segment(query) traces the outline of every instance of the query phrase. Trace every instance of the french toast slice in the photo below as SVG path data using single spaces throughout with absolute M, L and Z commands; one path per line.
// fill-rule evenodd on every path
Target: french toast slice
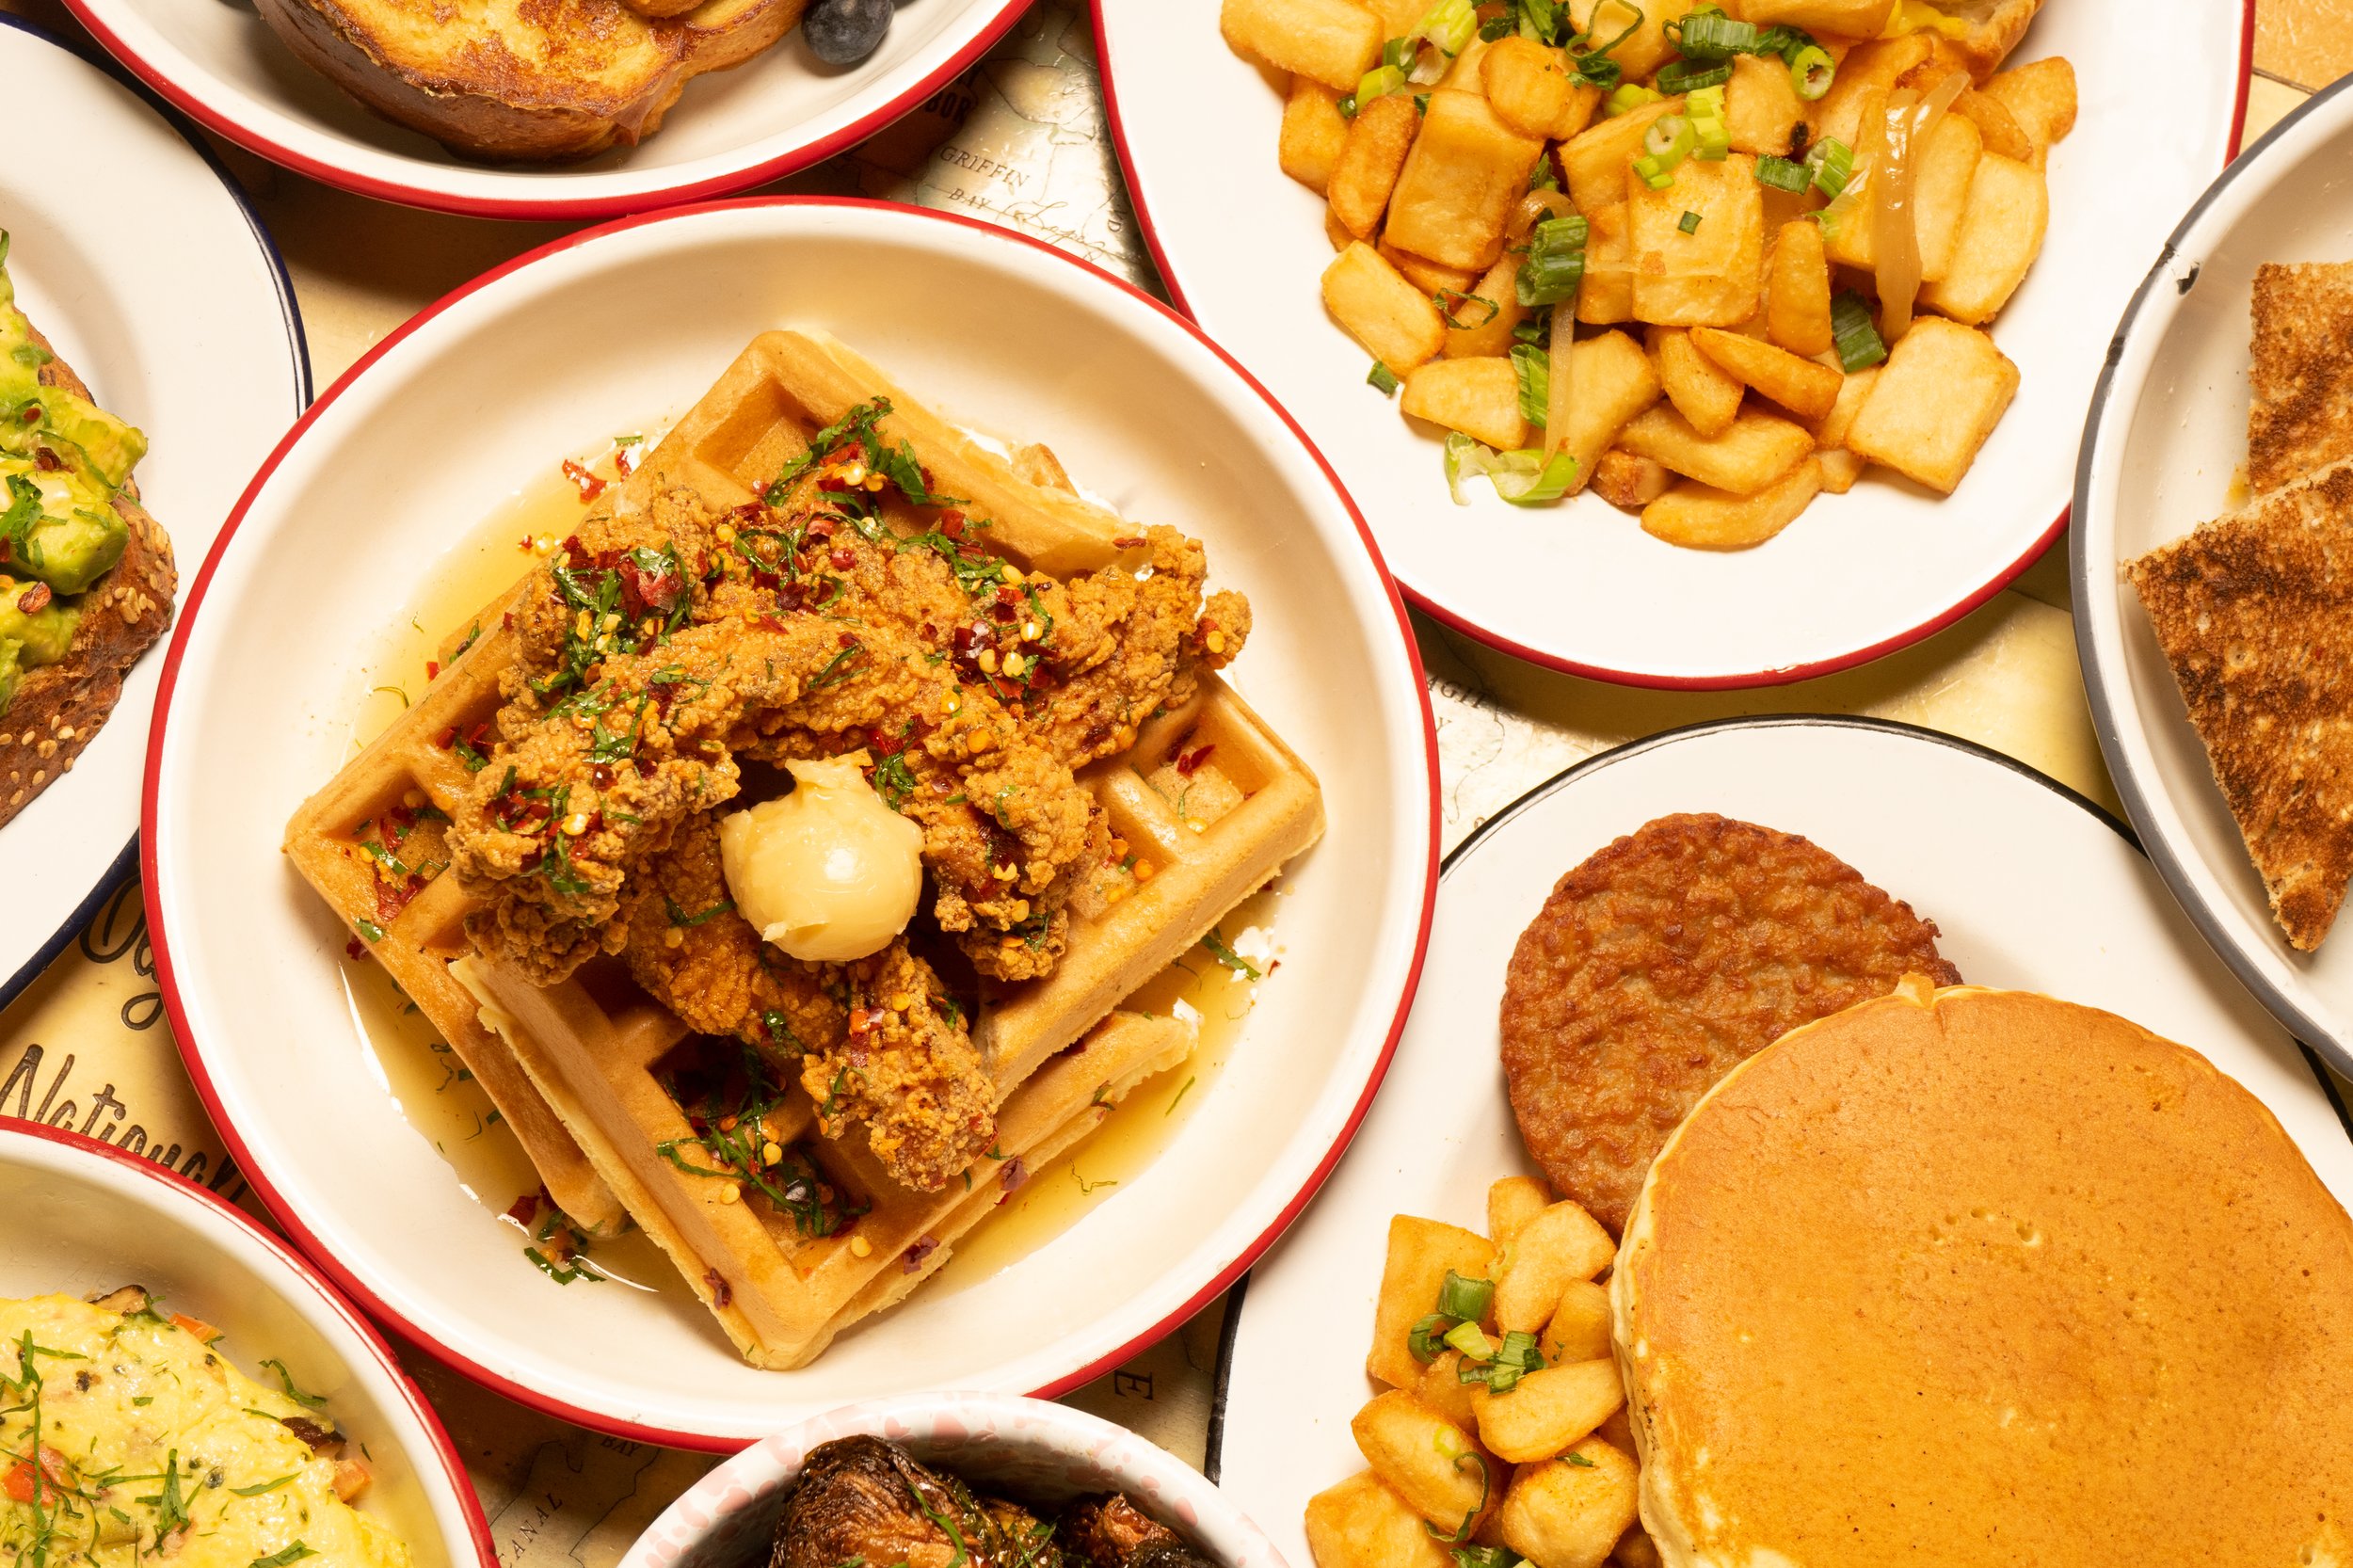
M 2249 480 L 2255 492 L 2267 492 L 2353 454 L 2353 262 L 2259 265 L 2252 286 Z
M 807 0 L 703 0 L 674 15 L 647 15 L 618 0 L 257 0 L 260 16 L 296 56 L 374 112 L 469 156 L 504 161 L 556 161 L 581 158 L 653 135 L 692 77 L 742 64 L 774 44 L 798 22 Z
M 1925 8 L 1935 11 L 1944 22 L 1936 29 L 1966 61 L 1975 80 L 1982 84 L 2018 45 L 2041 7 L 2043 0 L 1925 0 Z
M 2298 952 L 2316 950 L 2337 918 L 2353 871 L 2353 711 L 2348 710 L 2345 671 L 2353 668 L 2353 458 L 2294 482 L 2127 564 L 2126 571 L 2149 616 L 2281 930 Z
M 81 595 L 84 612 L 64 660 L 24 671 L 13 698 L 0 714 L 0 825 L 4 825 L 70 769 L 115 709 L 129 668 L 160 638 L 172 617 L 177 578 L 169 536 L 137 501 L 136 481 L 130 481 L 113 502 L 127 525 L 128 539 L 121 559 Z M 94 403 L 89 389 L 34 326 L 29 332 L 34 345 L 51 357 L 36 376 L 40 386 L 65 390 Z

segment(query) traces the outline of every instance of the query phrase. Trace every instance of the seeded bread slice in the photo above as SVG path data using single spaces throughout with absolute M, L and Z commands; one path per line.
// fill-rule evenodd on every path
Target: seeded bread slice
M 2249 478 L 2254 491 L 2265 493 L 2353 454 L 2353 263 L 2260 265 L 2252 286 Z
M 134 483 L 114 503 L 128 524 L 129 540 L 121 560 L 87 590 L 82 599 L 84 612 L 65 660 L 24 672 L 13 699 L 0 715 L 0 825 L 4 825 L 67 771 L 113 712 L 128 670 L 167 629 L 172 614 L 177 574 L 169 536 L 137 502 Z M 62 359 L 53 357 L 38 375 L 40 384 L 91 397 L 89 390 Z M 35 328 L 31 341 L 45 350 L 54 351 Z
M 2128 564 L 2126 572 L 2146 609 L 2281 929 L 2297 951 L 2316 950 L 2339 912 L 2353 868 L 2353 458 L 2286 486 Z

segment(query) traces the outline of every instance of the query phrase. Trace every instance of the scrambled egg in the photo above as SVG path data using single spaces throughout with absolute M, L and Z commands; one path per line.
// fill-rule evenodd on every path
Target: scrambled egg
M 408 1568 L 408 1551 L 383 1527 L 344 1501 L 364 1482 L 364 1470 L 338 1457 L 343 1444 L 330 1420 L 281 1373 L 282 1392 L 247 1378 L 212 1347 L 205 1325 L 158 1314 L 138 1291 L 106 1298 L 124 1312 L 58 1295 L 0 1302 L 0 1560 L 24 1568 L 126 1568 L 158 1558 L 179 1568 L 282 1568 L 315 1559 L 316 1568 Z

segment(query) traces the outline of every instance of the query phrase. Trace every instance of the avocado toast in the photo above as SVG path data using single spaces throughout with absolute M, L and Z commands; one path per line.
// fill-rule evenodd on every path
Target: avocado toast
M 177 580 L 169 538 L 139 504 L 130 472 L 147 449 L 142 433 L 94 405 L 88 389 L 17 308 L 7 270 L 8 235 L 0 231 L 0 824 L 4 824 L 72 765 L 119 701 L 124 674 L 168 625 Z

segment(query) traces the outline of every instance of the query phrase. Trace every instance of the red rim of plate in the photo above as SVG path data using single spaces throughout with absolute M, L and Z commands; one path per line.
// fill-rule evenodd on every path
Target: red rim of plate
M 329 185 L 378 200 L 426 210 L 513 220 L 605 219 L 676 204 L 706 202 L 796 172 L 844 151 L 888 126 L 969 67 L 1011 28 L 1029 7 L 1030 0 L 1001 0 L 999 11 L 955 55 L 873 111 L 829 135 L 754 165 L 685 184 L 603 197 L 501 198 L 458 196 L 357 174 L 279 144 L 210 105 L 173 81 L 161 68 L 135 51 L 94 12 L 93 0 L 63 0 L 68 9 L 105 50 L 171 104 L 207 129 L 265 159 Z
M 500 1568 L 494 1542 L 477 1494 L 440 1417 L 373 1323 L 354 1307 L 309 1259 L 271 1234 L 236 1207 L 203 1186 L 94 1138 L 26 1119 L 0 1115 L 0 1135 L 24 1135 L 91 1156 L 135 1171 L 226 1219 L 264 1248 L 319 1297 L 362 1343 L 391 1378 L 410 1411 L 430 1438 L 447 1481 L 458 1501 L 482 1568 Z
M 1724 691 L 1779 685 L 1838 673 L 1888 655 L 1951 626 L 2002 591 L 2065 533 L 2072 510 L 2064 504 L 2054 521 L 2017 558 L 1947 609 L 1910 629 L 1854 651 L 1804 664 L 1738 675 L 1679 677 L 1624 671 L 1572 660 L 1529 647 L 1484 628 L 1401 581 L 1402 597 L 1433 619 L 1484 645 L 1531 664 L 1563 673 L 1626 686 L 1674 691 Z M 1108 124 L 1139 229 L 1172 301 L 1190 319 L 1193 313 L 1171 266 L 1134 171 L 1136 164 L 1118 104 L 1111 42 L 1104 22 L 1109 0 L 1095 0 L 1094 29 Z M 2251 85 L 2257 0 L 2244 0 L 2236 94 L 2224 164 L 2235 158 L 2241 149 Z
M 311 406 L 264 461 L 231 513 L 187 594 L 164 661 L 142 790 L 141 877 L 148 888 L 160 885 L 156 855 L 159 774 L 184 651 L 220 561 L 261 490 L 311 425 L 385 354 L 454 304 L 525 267 L 600 237 L 700 214 L 767 207 L 872 208 L 967 228 L 1073 265 L 1164 318 L 1209 352 L 1261 401 L 1314 462 L 1352 521 L 1385 591 L 1409 664 L 1420 712 L 1429 803 L 1428 837 L 1417 932 L 1396 1009 L 1370 1075 L 1331 1146 L 1266 1229 L 1184 1303 L 1145 1332 L 1080 1368 L 1029 1392 L 1050 1399 L 1095 1379 L 1167 1336 L 1231 1285 L 1283 1233 L 1320 1189 L 1353 1138 L 1388 1068 L 1415 996 L 1430 939 L 1438 869 L 1441 824 L 1438 753 L 1427 682 L 1404 603 L 1363 517 L 1323 456 L 1285 409 L 1248 371 L 1185 317 L 1104 269 L 1024 234 L 958 215 L 883 200 L 809 196 L 770 196 L 675 207 L 628 217 L 555 239 L 480 276 L 424 309 L 369 350 Z M 302 1223 L 227 1117 L 188 1024 L 168 928 L 150 919 L 156 976 L 182 1058 L 211 1119 L 266 1208 L 323 1272 L 402 1337 L 455 1371 L 523 1405 L 590 1429 L 661 1446 L 721 1452 L 734 1452 L 752 1440 L 649 1427 L 579 1408 L 480 1364 L 432 1338 L 390 1307 Z

